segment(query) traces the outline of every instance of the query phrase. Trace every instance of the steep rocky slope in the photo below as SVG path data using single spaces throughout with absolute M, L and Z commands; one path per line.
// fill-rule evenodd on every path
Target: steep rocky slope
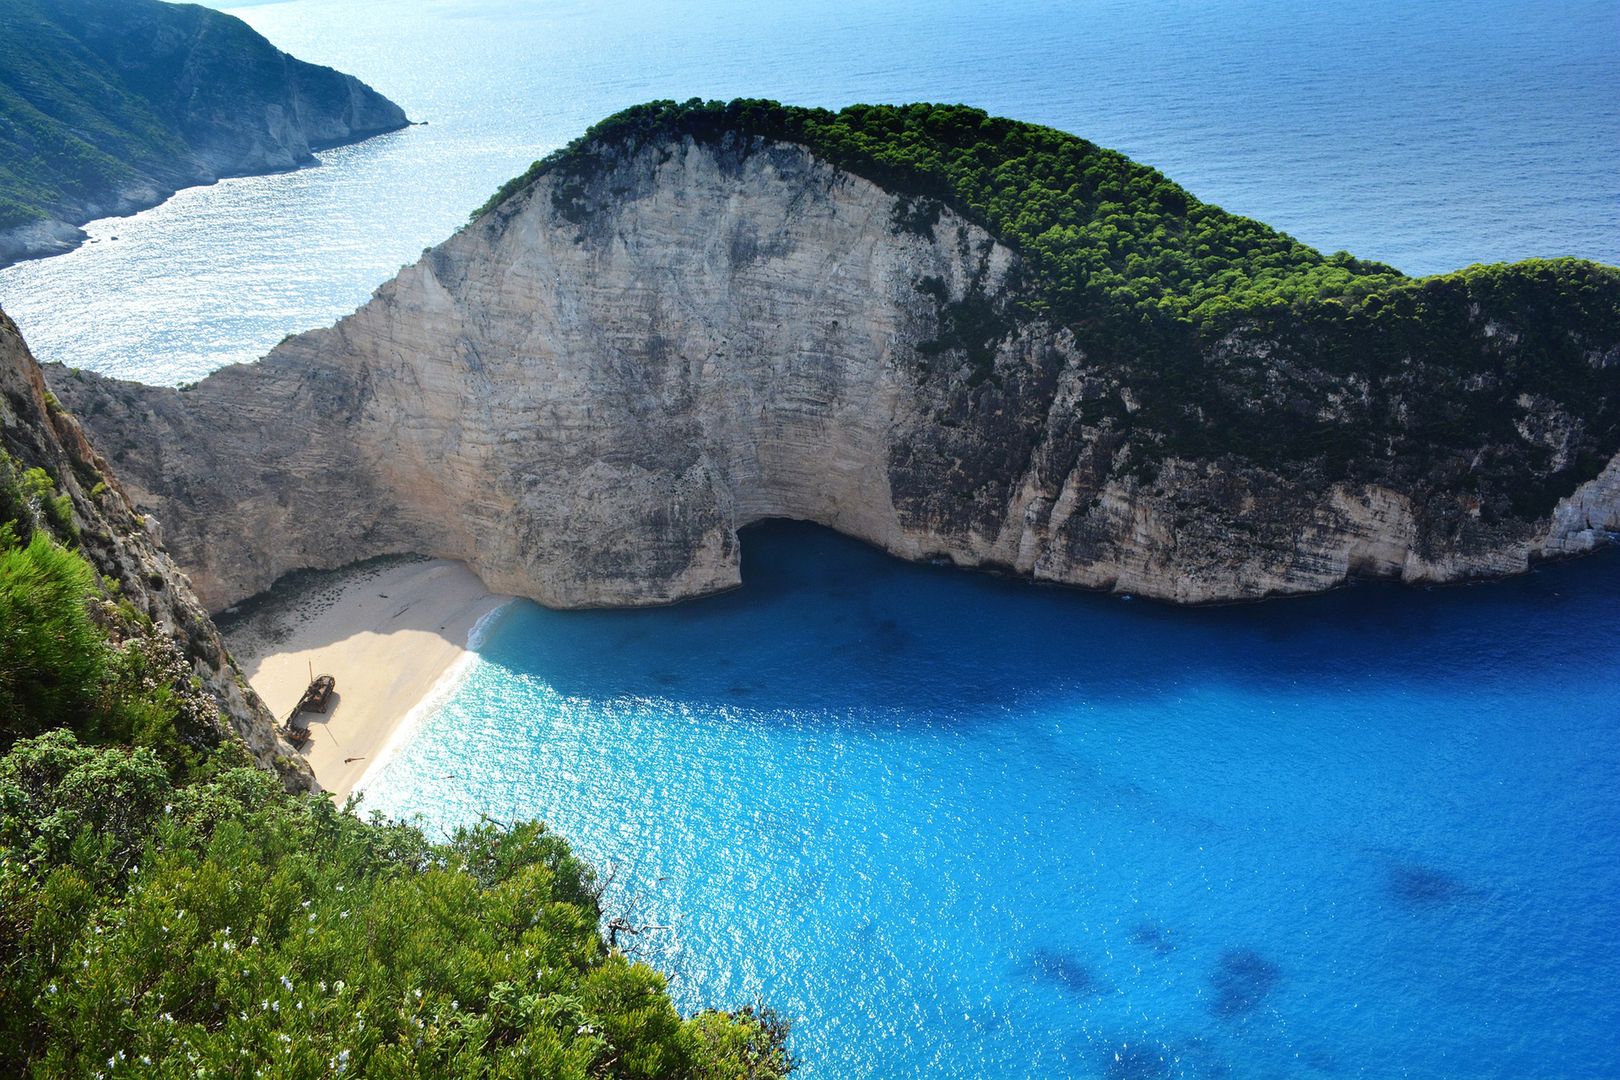
M 898 553 L 1186 603 L 1319 591 L 1358 575 L 1432 583 L 1523 571 L 1532 559 L 1587 551 L 1620 523 L 1620 273 L 1586 263 L 1518 264 L 1414 282 L 1387 268 L 1319 255 L 1257 224 L 1210 209 L 1149 171 L 1074 138 L 957 110 L 918 146 L 984 159 L 991 190 L 1011 173 L 993 157 L 1026 136 L 1071 156 L 1053 167 L 1057 211 L 1091 215 L 1012 245 L 1009 217 L 914 164 L 893 164 L 895 115 L 859 113 L 861 142 L 810 134 L 831 114 L 685 106 L 626 114 L 512 184 L 470 226 L 404 270 L 354 315 L 178 392 L 60 371 L 52 381 L 164 532 L 204 601 L 215 609 L 263 589 L 285 572 L 407 550 L 465 560 L 493 587 L 558 606 L 657 604 L 737 584 L 739 527 L 770 516 L 815 520 Z M 1099 287 L 1153 260 L 1176 265 L 1182 294 Z M 1065 248 L 1094 242 L 1097 264 L 1066 294 L 1054 284 Z M 1120 254 L 1133 209 L 1110 200 L 1113 189 L 1137 194 L 1159 217 L 1138 219 L 1144 253 Z
M 133 212 L 158 203 L 181 187 L 212 182 L 221 177 L 294 168 L 314 161 L 314 150 L 401 128 L 409 122 L 400 108 L 350 75 L 297 60 L 277 49 L 237 18 L 207 8 L 145 0 L 8 0 L 0 9 L 0 264 L 66 250 L 84 239 L 77 225 L 101 216 Z
M 237 670 L 213 624 L 149 526 L 132 507 L 116 479 L 90 445 L 76 419 L 64 412 L 47 392 L 41 373 L 13 322 L 0 311 L 0 450 L 21 467 L 43 469 L 69 501 L 79 550 L 102 577 L 108 590 L 141 625 L 150 620 L 151 645 L 160 652 L 160 667 L 181 673 L 177 693 L 196 696 L 204 724 L 218 725 L 208 739 L 240 739 L 257 763 L 278 773 L 290 789 L 311 789 L 314 781 L 305 763 L 276 737 L 272 718 Z

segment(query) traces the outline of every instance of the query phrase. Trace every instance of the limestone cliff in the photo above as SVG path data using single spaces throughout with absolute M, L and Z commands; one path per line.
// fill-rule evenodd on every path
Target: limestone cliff
M 1029 260 L 960 209 L 874 182 L 800 143 L 744 131 L 600 141 L 581 150 L 590 167 L 538 169 L 468 227 L 403 271 L 351 317 L 287 341 L 258 363 L 223 369 L 188 390 L 159 389 L 58 370 L 52 381 L 163 531 L 202 599 L 215 610 L 265 588 L 283 573 L 406 550 L 465 560 L 491 587 L 557 606 L 660 604 L 738 584 L 738 528 L 771 516 L 817 521 L 899 554 L 1190 603 L 1312 592 L 1364 575 L 1430 583 L 1515 573 L 1537 558 L 1588 551 L 1620 526 L 1620 444 L 1609 418 L 1620 393 L 1620 337 L 1571 343 L 1573 373 L 1529 370 L 1515 359 L 1548 329 L 1465 282 L 1457 315 L 1480 354 L 1409 351 L 1375 372 L 1352 347 L 1315 360 L 1294 330 L 1260 333 L 1252 321 L 1198 345 L 1199 383 L 1173 383 L 1155 355 L 1107 353 L 1083 322 L 1061 325 L 1029 311 Z M 1503 416 L 1500 427 L 1432 426 L 1425 410 L 1449 392 Z M 1299 429 L 1345 430 L 1358 440 L 1351 455 L 1296 439 Z M 1576 402 L 1562 385 L 1599 386 Z M 1593 268 L 1610 308 L 1609 270 Z
M 202 708 L 218 726 L 216 738 L 239 738 L 258 764 L 276 771 L 290 789 L 310 789 L 314 781 L 305 762 L 277 739 L 273 718 L 236 669 L 214 625 L 150 527 L 133 508 L 116 479 L 90 445 L 77 421 L 61 409 L 47 393 L 40 370 L 11 320 L 0 311 L 0 449 L 27 468 L 43 468 L 70 499 L 81 552 L 137 614 L 150 620 L 154 643 L 172 657 L 175 670 L 194 674 L 199 683 L 178 689 L 203 695 Z
M 403 110 L 352 76 L 298 60 L 280 51 L 236 17 L 202 7 L 145 0 L 8 0 L 0 9 L 0 233 L 0 264 L 67 250 L 84 239 L 78 225 L 98 217 L 125 214 L 154 205 L 182 187 L 213 182 L 222 177 L 290 169 L 315 162 L 313 151 L 406 126 Z

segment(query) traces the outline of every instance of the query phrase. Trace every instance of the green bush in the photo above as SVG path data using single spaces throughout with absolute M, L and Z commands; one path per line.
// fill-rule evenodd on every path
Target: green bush
M 152 748 L 176 776 L 196 770 L 212 755 L 224 754 L 212 767 L 244 761 L 239 746 L 221 744 L 215 706 L 201 692 L 183 693 L 176 688 L 188 686 L 191 673 L 169 644 L 140 632 L 151 627 L 131 608 L 119 617 L 129 634 L 116 644 L 90 614 L 101 595 L 97 575 L 83 557 L 60 546 L 43 531 L 36 531 L 27 545 L 0 552 L 0 749 L 21 738 L 61 727 L 97 743 L 120 743 Z
M 539 823 L 461 830 L 448 843 L 432 844 L 415 828 L 360 818 L 322 797 L 292 797 L 230 737 L 180 652 L 78 554 L 52 537 L 72 511 L 45 472 L 0 459 L 0 616 L 0 750 L 0 894 L 0 1076 L 70 1077 L 155 1075 L 604 1077 L 772 1080 L 789 1072 L 785 1025 L 770 1013 L 677 1015 L 660 975 L 604 947 L 593 872 Z
M 0 745 L 55 727 L 72 725 L 95 712 L 105 671 L 107 651 L 101 631 L 91 621 L 87 605 L 96 587 L 95 573 L 81 557 L 61 547 L 42 532 L 35 532 L 27 545 L 0 553 Z
M 0 522 L 12 524 L 12 529 L 2 546 L 9 547 L 29 539 L 36 528 L 43 526 L 52 529 L 58 538 L 70 543 L 77 541 L 78 531 L 73 519 L 73 508 L 70 496 L 58 492 L 55 481 L 43 468 L 29 468 L 7 453 L 0 451 Z
M 679 1017 L 658 974 L 604 948 L 591 871 L 539 824 L 461 830 L 446 844 L 429 843 L 413 828 L 359 820 L 322 799 L 289 797 L 262 771 L 246 768 L 178 787 L 152 751 L 85 747 L 66 731 L 18 743 L 0 763 L 0 987 L 0 1075 L 127 1075 L 412 1076 L 775 1078 L 789 1071 L 780 1020 L 750 1011 Z

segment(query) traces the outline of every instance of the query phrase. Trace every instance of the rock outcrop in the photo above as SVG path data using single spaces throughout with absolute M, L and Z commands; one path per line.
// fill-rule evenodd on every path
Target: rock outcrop
M 234 665 L 215 626 L 144 518 L 135 510 L 105 462 L 90 445 L 77 421 L 63 410 L 47 392 L 41 372 L 12 321 L 0 311 L 0 448 L 27 468 L 43 468 L 70 499 L 81 552 L 137 614 L 151 620 L 151 634 L 178 659 L 179 670 L 193 672 L 219 717 L 220 737 L 239 738 L 257 763 L 278 773 L 289 789 L 310 790 L 315 784 L 306 762 L 278 739 L 273 718 Z
M 0 157 L 8 166 L 0 180 L 0 264 L 67 251 L 85 238 L 78 225 L 99 217 L 132 213 L 159 203 L 180 188 L 231 176 L 292 169 L 315 162 L 314 151 L 405 127 L 409 121 L 399 107 L 350 75 L 298 60 L 278 50 L 239 19 L 204 7 L 141 0 L 8 0 L 0 14 Z
M 161 521 L 171 550 L 214 610 L 264 589 L 285 572 L 406 551 L 463 559 L 493 588 L 559 607 L 658 604 L 738 584 L 738 528 L 773 516 L 819 522 L 898 554 L 1192 604 L 1325 590 L 1358 575 L 1432 583 L 1520 572 L 1534 559 L 1587 551 L 1620 526 L 1620 462 L 1583 477 L 1549 470 L 1579 424 L 1552 399 L 1515 404 L 1521 448 L 1481 433 L 1479 455 L 1523 454 L 1527 476 L 1568 487 L 1549 512 L 1493 513 L 1469 485 L 1379 462 L 1370 479 L 1336 479 L 1323 468 L 1283 469 L 1240 454 L 1180 452 L 1138 414 L 1152 375 L 1085 350 L 1071 330 L 1025 317 L 975 357 L 949 337 L 964 304 L 1017 291 L 1021 256 L 948 206 L 933 206 L 923 228 L 907 220 L 912 201 L 790 142 L 745 135 L 717 140 L 677 138 L 603 150 L 590 180 L 546 170 L 384 286 L 353 316 L 286 341 L 260 362 L 223 369 L 188 390 L 153 388 L 58 370 L 50 377 L 143 506 Z M 1269 387 L 1309 381 L 1327 402 L 1370 397 L 1364 378 L 1288 366 L 1253 336 L 1215 343 L 1207 364 Z M 1592 352 L 1595 371 L 1615 350 Z

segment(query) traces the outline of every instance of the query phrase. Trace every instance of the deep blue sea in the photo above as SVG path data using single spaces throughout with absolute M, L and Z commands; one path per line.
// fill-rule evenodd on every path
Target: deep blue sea
M 1368 585 L 1313 599 L 1189 611 L 906 564 L 818 528 L 781 522 L 745 534 L 744 588 L 723 596 L 652 611 L 559 613 L 518 601 L 497 616 L 463 687 L 370 784 L 365 804 L 439 825 L 530 816 L 545 818 L 600 868 L 616 867 L 607 910 L 671 929 L 644 934 L 639 954 L 668 972 L 681 1005 L 766 1001 L 795 1018 L 805 1077 L 1440 1077 L 1567 1078 L 1620 1076 L 1620 556 L 1556 565 L 1509 584 L 1423 591 Z
M 668 927 L 635 942 L 687 1007 L 764 1000 L 796 1020 L 795 1047 L 811 1080 L 906 1077 L 1620 1077 L 1620 555 L 1552 567 L 1505 585 L 1424 592 L 1367 586 L 1312 600 L 1189 612 L 903 564 L 813 528 L 773 525 L 748 535 L 743 590 L 659 611 L 561 614 L 515 603 L 490 625 L 465 683 L 369 788 L 368 805 L 445 826 L 489 816 L 542 815 L 612 878 L 610 911 Z M 170 385 L 261 354 L 286 334 L 333 321 L 458 225 L 505 179 L 611 111 L 650 98 L 758 96 L 832 107 L 858 101 L 956 100 L 1078 133 L 1156 166 L 1203 198 L 1274 224 L 1325 250 L 1347 249 L 1418 274 L 1525 256 L 1574 254 L 1620 264 L 1620 0 L 1373 0 L 1317 6 L 1289 0 L 892 0 L 787 4 L 742 0 L 290 0 L 237 10 L 284 49 L 359 74 L 428 125 L 322 154 L 323 167 L 193 189 L 138 217 L 95 223 L 79 252 L 0 271 L 0 298 L 42 358 Z

